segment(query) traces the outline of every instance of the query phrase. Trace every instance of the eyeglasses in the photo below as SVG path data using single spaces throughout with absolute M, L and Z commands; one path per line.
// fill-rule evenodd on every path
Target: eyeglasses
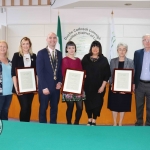
M 143 39 L 143 41 L 148 43 L 149 42 L 150 44 L 150 39 Z

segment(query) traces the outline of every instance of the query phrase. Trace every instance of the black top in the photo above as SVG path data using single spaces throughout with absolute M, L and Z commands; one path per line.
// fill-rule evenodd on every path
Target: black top
M 83 70 L 87 71 L 86 72 L 85 86 L 84 84 L 84 86 L 86 91 L 93 91 L 97 92 L 100 87 L 101 86 L 103 81 L 106 81 L 107 82 L 110 76 L 110 69 L 109 64 L 107 60 L 107 58 L 102 55 L 99 57 L 97 61 L 92 61 L 90 57 L 90 54 L 87 54 L 83 57 L 82 62 Z
M 109 64 L 106 57 L 105 57 L 101 54 L 98 59 L 93 61 L 91 58 L 90 54 L 86 54 L 83 58 L 82 61 L 83 70 L 87 71 L 86 72 L 86 76 L 84 86 L 84 88 L 86 96 L 85 104 L 86 106 L 86 110 L 95 108 L 100 106 L 100 100 L 103 99 L 103 98 L 105 91 L 101 93 L 98 93 L 98 91 L 101 86 L 104 80 L 105 81 L 107 82 L 110 76 L 111 75 L 110 70 Z
M 20 53 L 19 52 L 15 52 L 17 53 L 14 53 L 12 60 L 12 68 L 11 73 L 12 77 L 15 76 L 16 76 L 16 68 L 18 67 L 22 68 L 20 67 L 24 67 L 24 65 L 23 56 L 18 54 Z M 36 70 L 36 54 L 32 54 L 34 55 L 30 55 L 31 59 L 31 67 L 34 67 Z M 15 93 L 15 89 L 14 86 L 12 92 Z
M 124 67 L 124 61 L 119 61 L 118 65 L 118 69 L 123 69 Z

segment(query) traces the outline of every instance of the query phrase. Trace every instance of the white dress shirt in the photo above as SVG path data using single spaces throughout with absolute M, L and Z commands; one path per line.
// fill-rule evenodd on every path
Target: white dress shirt
M 30 67 L 31 65 L 31 59 L 30 54 L 25 54 L 23 55 L 24 67 Z
M 48 49 L 49 50 L 52 57 L 53 57 L 52 54 L 53 56 L 52 51 L 54 51 L 54 58 L 55 56 L 55 50 L 52 50 L 49 46 Z

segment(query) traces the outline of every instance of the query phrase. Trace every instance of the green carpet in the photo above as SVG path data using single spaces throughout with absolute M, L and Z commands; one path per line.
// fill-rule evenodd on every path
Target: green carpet
M 150 143 L 149 145 L 150 138 L 150 127 L 136 127 L 134 126 L 130 127 L 128 126 L 124 127 L 102 126 L 90 126 L 78 125 L 80 126 L 74 125 L 63 125 L 59 124 L 55 125 L 51 124 L 31 123 L 27 123 L 11 121 L 3 121 L 3 130 L 0 136 L 0 150 L 150 150 Z

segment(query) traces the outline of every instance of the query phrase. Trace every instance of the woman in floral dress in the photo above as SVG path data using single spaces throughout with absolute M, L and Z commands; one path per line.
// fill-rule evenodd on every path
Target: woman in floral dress
M 75 119 L 74 124 L 79 124 L 80 119 L 82 114 L 83 104 L 83 102 L 82 102 L 85 98 L 85 96 L 84 95 L 80 96 L 82 95 L 72 94 L 64 94 L 63 92 L 63 96 L 62 101 L 65 101 L 67 105 L 66 116 L 67 120 L 67 124 L 71 124 L 72 116 L 74 105 L 75 102 L 76 104 L 76 108 Z M 62 74 L 64 78 L 66 69 L 82 70 L 82 67 L 81 62 L 79 58 L 75 57 L 76 47 L 75 43 L 71 41 L 69 41 L 66 45 L 66 50 L 67 56 L 62 59 Z

